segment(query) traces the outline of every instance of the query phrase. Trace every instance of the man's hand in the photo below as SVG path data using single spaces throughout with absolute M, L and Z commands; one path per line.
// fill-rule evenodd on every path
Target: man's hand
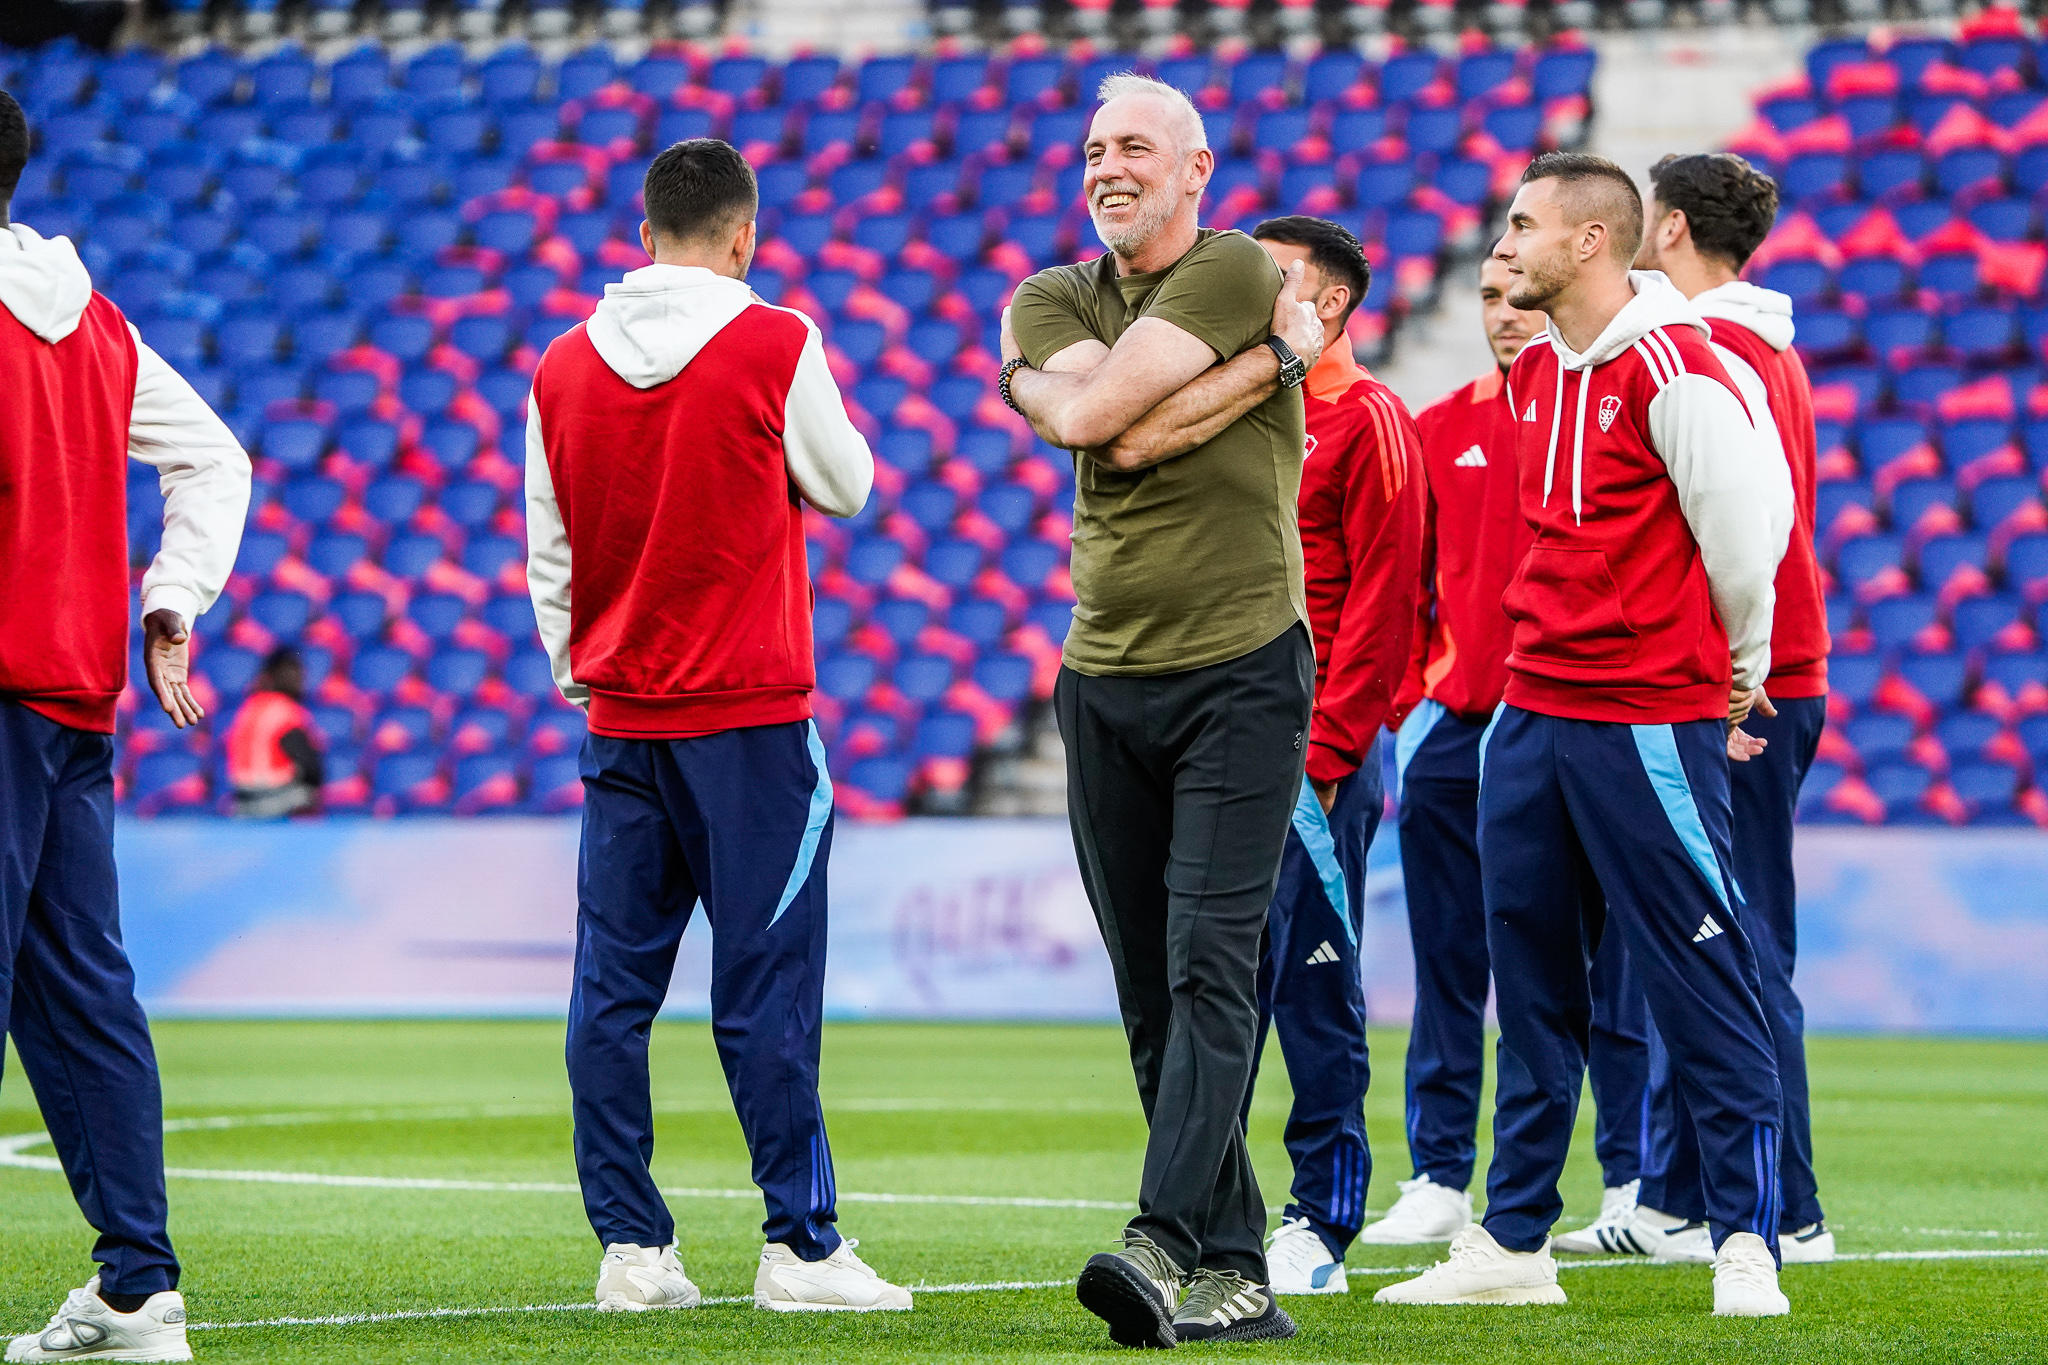
M 207 714 L 189 689 L 189 630 L 177 612 L 161 608 L 147 614 L 144 619 L 144 661 L 147 680 L 161 707 L 179 730 L 198 724 Z
M 1282 289 L 1276 301 L 1271 330 L 1312 368 L 1325 348 L 1326 334 L 1314 302 L 1300 297 L 1305 270 L 1303 262 L 1297 261 L 1287 269 Z
M 1767 748 L 1767 740 L 1749 735 L 1738 725 L 1730 725 L 1727 740 L 1727 756 L 1733 762 L 1747 762 Z
M 1331 813 L 1337 796 L 1338 785 L 1336 781 L 1318 782 L 1311 779 L 1311 785 L 1326 817 Z
M 1731 691 L 1727 723 L 1732 727 L 1740 726 L 1749 716 L 1752 710 L 1768 719 L 1778 715 L 1763 689 L 1760 687 L 1752 690 L 1736 688 Z

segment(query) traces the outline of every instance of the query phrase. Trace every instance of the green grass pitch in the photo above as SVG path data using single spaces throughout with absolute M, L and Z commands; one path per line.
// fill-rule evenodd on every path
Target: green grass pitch
M 172 1176 L 173 1230 L 180 1247 L 200 1360 L 288 1361 L 1099 1359 L 1113 1347 L 1064 1282 L 1122 1226 L 1119 1208 L 972 1204 L 964 1196 L 1124 1203 L 1135 1191 L 1142 1133 L 1120 1034 L 1105 1027 L 832 1025 L 826 1034 L 825 1085 L 847 1230 L 882 1273 L 911 1285 L 1062 1284 L 922 1294 L 912 1315 L 767 1315 L 735 1302 L 682 1313 L 604 1316 L 587 1311 L 597 1252 L 574 1193 L 558 1022 L 162 1023 L 159 1027 L 173 1170 L 235 1172 L 234 1180 Z M 2048 1043 L 1822 1038 L 1811 1046 L 1822 1189 L 1844 1252 L 1866 1258 L 1786 1271 L 1790 1320 L 1715 1321 L 1707 1269 L 1605 1264 L 1564 1270 L 1568 1307 L 1391 1309 L 1369 1303 L 1396 1268 L 1434 1260 L 1441 1247 L 1354 1252 L 1349 1297 L 1289 1300 L 1303 1332 L 1290 1344 L 1182 1349 L 1318 1361 L 1970 1361 L 2048 1361 Z M 747 1187 L 746 1157 L 702 1023 L 679 1022 L 656 1029 L 657 1175 L 674 1197 L 686 1267 L 710 1297 L 747 1295 L 759 1239 L 759 1200 L 719 1193 Z M 88 1271 L 89 1236 L 57 1173 L 0 1165 L 0 1329 L 31 1331 Z M 1378 1076 L 1368 1108 L 1377 1161 L 1372 1203 L 1383 1207 L 1408 1171 L 1399 1118 L 1401 1033 L 1373 1033 Z M 1275 1064 L 1259 1093 L 1252 1136 L 1269 1203 L 1285 1200 L 1284 1076 Z M 0 1103 L 0 1137 L 38 1131 L 31 1095 L 12 1057 Z M 1565 1193 L 1572 1220 L 1597 1207 L 1599 1183 L 1583 1125 Z M 365 1321 L 276 1324 L 275 1320 L 436 1311 L 501 1310 Z M 361 1185 L 293 1183 L 270 1173 L 370 1177 Z M 17 1142 L 0 1150 L 47 1158 L 50 1149 Z M 864 1199 L 860 1195 L 937 1196 L 962 1202 Z

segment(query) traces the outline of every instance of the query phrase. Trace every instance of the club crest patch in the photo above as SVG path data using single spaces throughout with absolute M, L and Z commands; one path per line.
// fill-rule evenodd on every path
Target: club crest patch
M 1317 437 L 1311 433 L 1305 436 L 1304 453 L 1304 459 L 1312 458 L 1318 447 Z
M 1601 400 L 1598 411 L 1598 420 L 1601 431 L 1605 433 L 1609 430 L 1619 413 L 1622 401 L 1619 396 L 1609 395 Z

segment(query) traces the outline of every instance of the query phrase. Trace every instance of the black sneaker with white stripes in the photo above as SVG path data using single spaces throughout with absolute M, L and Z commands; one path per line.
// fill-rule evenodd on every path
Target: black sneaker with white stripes
M 1172 1321 L 1173 1332 L 1181 1342 L 1214 1341 L 1225 1342 L 1279 1340 L 1296 1336 L 1297 1326 L 1265 1286 L 1255 1284 L 1239 1274 L 1203 1269 L 1189 1277 L 1187 1293 Z
M 1183 1281 L 1183 1272 L 1158 1245 L 1142 1235 L 1126 1231 L 1122 1250 L 1091 1256 L 1075 1286 L 1080 1304 L 1107 1323 L 1113 1341 L 1125 1347 L 1170 1349 L 1178 1345 L 1172 1319 Z

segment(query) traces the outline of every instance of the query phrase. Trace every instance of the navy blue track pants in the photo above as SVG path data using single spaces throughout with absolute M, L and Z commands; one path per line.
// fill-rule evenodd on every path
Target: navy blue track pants
M 1484 1018 L 1490 972 L 1477 836 L 1479 797 L 1479 743 L 1491 717 L 1466 718 L 1426 699 L 1409 715 L 1396 738 L 1397 801 L 1402 864 L 1416 976 L 1415 1001 L 1405 1069 L 1406 1129 L 1414 1173 L 1446 1188 L 1465 1189 L 1473 1177 L 1485 1053 Z M 1595 1147 L 1607 1186 L 1619 1186 L 1638 1177 L 1646 1131 L 1645 1091 L 1648 1063 L 1646 1008 L 1618 936 L 1609 936 L 1595 958 L 1589 1069 L 1596 1106 Z
M 1734 869 L 1742 897 L 1740 917 L 1757 959 L 1763 1002 L 1776 1052 L 1783 1107 L 1781 1170 L 1784 1200 L 1780 1231 L 1793 1232 L 1824 1219 L 1813 1168 L 1810 1106 L 1805 1054 L 1803 1009 L 1792 982 L 1796 953 L 1796 887 L 1793 860 L 1794 817 L 1801 787 L 1814 758 L 1826 716 L 1825 697 L 1774 699 L 1776 718 L 1752 715 L 1743 728 L 1769 743 L 1764 752 L 1746 763 L 1730 764 Z M 1654 1149 L 1660 1154 L 1645 1175 L 1642 1199 L 1649 1206 L 1693 1220 L 1706 1217 L 1698 1151 L 1682 1096 L 1670 1083 L 1668 1066 L 1658 1068 L 1647 1104 L 1655 1127 Z
M 1259 1031 L 1253 1078 L 1270 1028 L 1277 1036 L 1294 1096 L 1283 1136 L 1294 1172 L 1285 1219 L 1304 1218 L 1339 1260 L 1363 1225 L 1372 1165 L 1362 1109 L 1370 1077 L 1361 960 L 1367 857 L 1383 811 L 1385 793 L 1377 740 L 1359 770 L 1339 783 L 1332 809 L 1326 814 L 1306 778 L 1294 812 L 1268 921 L 1267 938 L 1258 979 Z
M 651 1026 L 667 994 L 682 934 L 699 899 L 714 930 L 710 998 L 716 1047 L 766 1204 L 765 1239 L 786 1244 L 803 1260 L 819 1260 L 838 1247 L 832 1165 L 818 1093 L 823 974 L 826 954 L 826 869 L 832 830 L 832 790 L 816 729 L 807 721 L 666 741 L 588 737 L 580 766 L 585 789 L 576 954 L 566 1049 L 574 1112 L 574 1149 L 588 1216 L 600 1242 L 662 1246 L 674 1240 L 674 1223 L 648 1169 L 655 1145 L 647 1059 Z
M 121 937 L 113 836 L 112 737 L 65 727 L 12 701 L 0 700 L 0 1010 L 41 1109 L 44 1123 L 83 1215 L 99 1234 L 93 1253 L 106 1293 L 146 1295 L 177 1287 L 180 1270 L 168 1237 L 160 1085 L 153 1045 Z
M 1485 1227 L 1506 1248 L 1539 1248 L 1563 1210 L 1558 1188 L 1584 1079 L 1593 1021 L 1590 963 L 1610 919 L 1627 947 L 1696 1128 L 1714 1242 L 1735 1231 L 1755 1232 L 1775 1248 L 1780 1216 L 1778 1161 L 1780 1102 L 1775 1052 L 1762 1007 L 1755 957 L 1736 914 L 1730 847 L 1729 777 L 1723 723 L 1709 719 L 1672 725 L 1632 725 L 1559 719 L 1506 706 L 1484 742 L 1479 831 L 1489 948 L 1495 973 L 1502 1048 Z

